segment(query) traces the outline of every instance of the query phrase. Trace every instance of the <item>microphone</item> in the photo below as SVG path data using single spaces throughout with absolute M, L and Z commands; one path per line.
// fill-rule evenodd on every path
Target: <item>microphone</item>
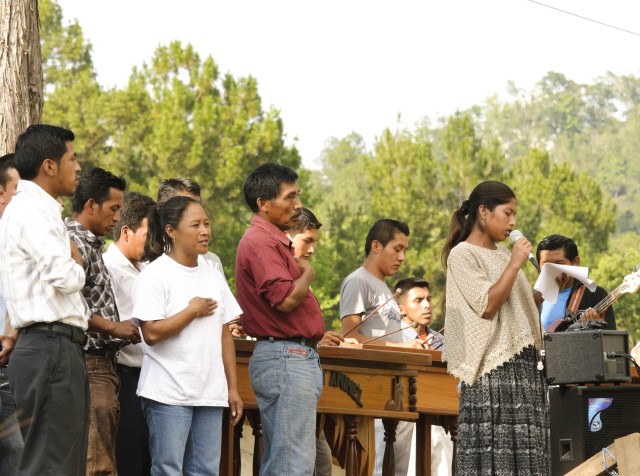
M 510 234 L 510 238 L 511 242 L 515 244 L 519 239 L 524 237 L 524 236 L 521 231 L 517 230 L 513 230 Z M 532 253 L 530 251 L 529 256 L 529 260 L 539 273 L 541 272 L 541 269 L 536 259 Z
M 364 345 L 368 343 L 388 336 L 402 331 L 406 328 L 401 328 L 381 336 L 375 337 L 362 342 L 360 343 Z M 416 328 L 420 325 L 416 322 L 413 322 L 412 326 L 410 328 Z
M 391 297 L 374 309 L 368 314 L 363 317 L 360 323 L 359 323 L 342 336 L 344 337 L 347 336 L 357 328 L 363 324 L 368 318 L 392 300 L 398 296 L 403 293 L 403 289 L 397 288 L 395 294 L 391 296 Z

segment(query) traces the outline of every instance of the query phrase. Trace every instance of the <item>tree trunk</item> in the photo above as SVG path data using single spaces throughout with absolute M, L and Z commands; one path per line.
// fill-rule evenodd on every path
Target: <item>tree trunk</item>
M 43 102 L 43 81 L 39 25 L 38 0 L 0 0 L 0 155 L 13 152 L 17 138 L 28 126 L 41 122 Z

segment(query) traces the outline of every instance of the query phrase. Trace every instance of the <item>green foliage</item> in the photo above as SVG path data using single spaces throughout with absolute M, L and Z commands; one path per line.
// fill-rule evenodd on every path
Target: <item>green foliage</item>
M 596 262 L 592 261 L 581 263 L 585 265 L 594 264 L 590 277 L 603 287 L 610 292 L 623 283 L 623 277 L 635 271 L 635 267 L 640 265 L 640 252 L 637 247 L 638 237 L 635 233 L 628 233 L 617 236 L 613 239 L 608 253 L 601 255 Z M 640 340 L 640 296 L 637 291 L 632 294 L 623 294 L 614 305 L 618 329 L 625 329 L 629 331 L 631 347 Z
M 172 177 L 190 177 L 201 184 L 205 201 L 213 217 L 212 249 L 220 255 L 232 283 L 235 258 L 235 247 L 250 220 L 250 213 L 243 199 L 242 185 L 249 172 L 263 162 L 278 162 L 296 169 L 301 165 L 297 149 L 286 145 L 283 125 L 277 110 L 263 111 L 255 77 L 235 78 L 230 74 L 221 77 L 217 65 L 211 56 L 202 60 L 191 45 L 183 45 L 177 41 L 165 46 L 159 46 L 150 62 L 134 69 L 125 88 L 105 91 L 96 82 L 89 47 L 77 22 L 63 28 L 60 6 L 47 0 L 41 3 L 43 31 L 43 53 L 46 57 L 45 70 L 48 82 L 44 115 L 46 121 L 70 127 L 77 135 L 75 146 L 83 160 L 84 168 L 99 165 L 127 178 L 133 189 L 155 197 L 160 180 Z
M 202 185 L 203 197 L 213 217 L 212 249 L 221 256 L 232 285 L 236 246 L 251 217 L 241 190 L 245 178 L 257 165 L 271 160 L 298 169 L 303 202 L 324 223 L 313 264 L 316 274 L 313 289 L 321 304 L 327 327 L 339 327 L 339 289 L 344 278 L 364 262 L 364 236 L 375 221 L 386 216 L 407 222 L 411 228 L 410 249 L 400 273 L 387 281 L 391 287 L 397 279 L 415 274 L 431 281 L 437 316 L 446 278 L 440 259 L 452 212 L 480 181 L 491 179 L 507 182 L 518 195 L 518 226 L 534 243 L 550 233 L 563 233 L 577 240 L 584 264 L 592 264 L 594 279 L 611 291 L 640 259 L 636 247 L 640 221 L 637 204 L 640 196 L 640 77 L 607 75 L 591 84 L 579 84 L 558 73 L 550 72 L 529 92 L 511 85 L 507 102 L 492 96 L 486 103 L 441 119 L 434 127 L 426 119 L 414 129 L 384 130 L 369 149 L 358 133 L 328 140 L 321 156 L 321 171 L 303 169 L 296 147 L 287 145 L 284 125 L 276 109 L 263 110 L 256 78 L 223 75 L 212 57 L 201 58 L 191 45 L 174 42 L 158 47 L 149 62 L 133 69 L 126 87 L 104 90 L 97 82 L 91 58 L 91 47 L 77 21 L 63 26 L 61 8 L 52 0 L 40 0 L 45 81 L 44 121 L 69 127 L 77 134 L 75 145 L 86 168 L 96 164 L 127 177 L 131 189 L 155 196 L 160 180 L 171 177 L 192 177 Z M 623 296 L 616 306 L 618 321 L 636 339 L 640 338 L 638 295 Z M 524 268 L 533 282 L 533 269 Z M 617 226 L 622 235 L 612 237 Z

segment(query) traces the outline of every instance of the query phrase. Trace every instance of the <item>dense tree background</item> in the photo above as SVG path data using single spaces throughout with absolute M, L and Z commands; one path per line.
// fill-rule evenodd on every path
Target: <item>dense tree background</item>
M 125 88 L 105 90 L 97 82 L 91 59 L 91 48 L 77 22 L 63 24 L 61 10 L 53 0 L 40 0 L 45 87 L 44 121 L 72 127 L 86 168 L 97 164 L 127 177 L 132 189 L 155 195 L 160 179 L 188 175 L 202 184 L 205 200 L 214 218 L 211 249 L 220 255 L 232 285 L 236 245 L 251 218 L 241 193 L 245 176 L 260 163 L 273 160 L 299 170 L 304 204 L 313 210 L 324 224 L 313 265 L 317 273 L 313 288 L 322 306 L 327 326 L 338 326 L 339 285 L 364 259 L 364 238 L 373 221 L 388 216 L 406 221 L 411 226 L 410 251 L 399 275 L 389 280 L 390 287 L 399 278 L 418 274 L 432 282 L 437 303 L 444 289 L 444 272 L 440 257 L 451 214 L 477 183 L 487 179 L 502 180 L 511 185 L 519 198 L 518 227 L 535 243 L 550 233 L 568 234 L 578 243 L 583 263 L 593 269 L 592 278 L 611 291 L 640 263 L 640 214 L 636 205 L 640 195 L 640 77 L 608 75 L 581 85 L 556 72 L 550 72 L 529 92 L 510 84 L 504 98 L 490 97 L 484 103 L 429 124 L 428 119 L 412 128 L 385 129 L 370 146 L 355 132 L 345 137 L 328 139 L 317 170 L 304 169 L 295 146 L 288 145 L 284 125 L 276 109 L 263 110 L 256 78 L 222 75 L 213 57 L 201 58 L 191 46 L 177 42 L 159 46 L 150 61 L 134 69 Z M 623 296 L 615 307 L 620 327 L 628 329 L 634 341 L 640 338 L 639 295 Z M 527 266 L 527 275 L 533 284 L 536 272 Z M 437 327 L 443 318 L 436 309 Z

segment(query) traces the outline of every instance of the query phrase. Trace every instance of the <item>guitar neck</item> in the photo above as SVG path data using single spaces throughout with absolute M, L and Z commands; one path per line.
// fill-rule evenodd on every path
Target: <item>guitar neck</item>
M 623 293 L 623 284 L 621 284 L 605 297 L 604 299 L 594 306 L 594 310 L 599 314 L 603 312 L 615 302 Z

